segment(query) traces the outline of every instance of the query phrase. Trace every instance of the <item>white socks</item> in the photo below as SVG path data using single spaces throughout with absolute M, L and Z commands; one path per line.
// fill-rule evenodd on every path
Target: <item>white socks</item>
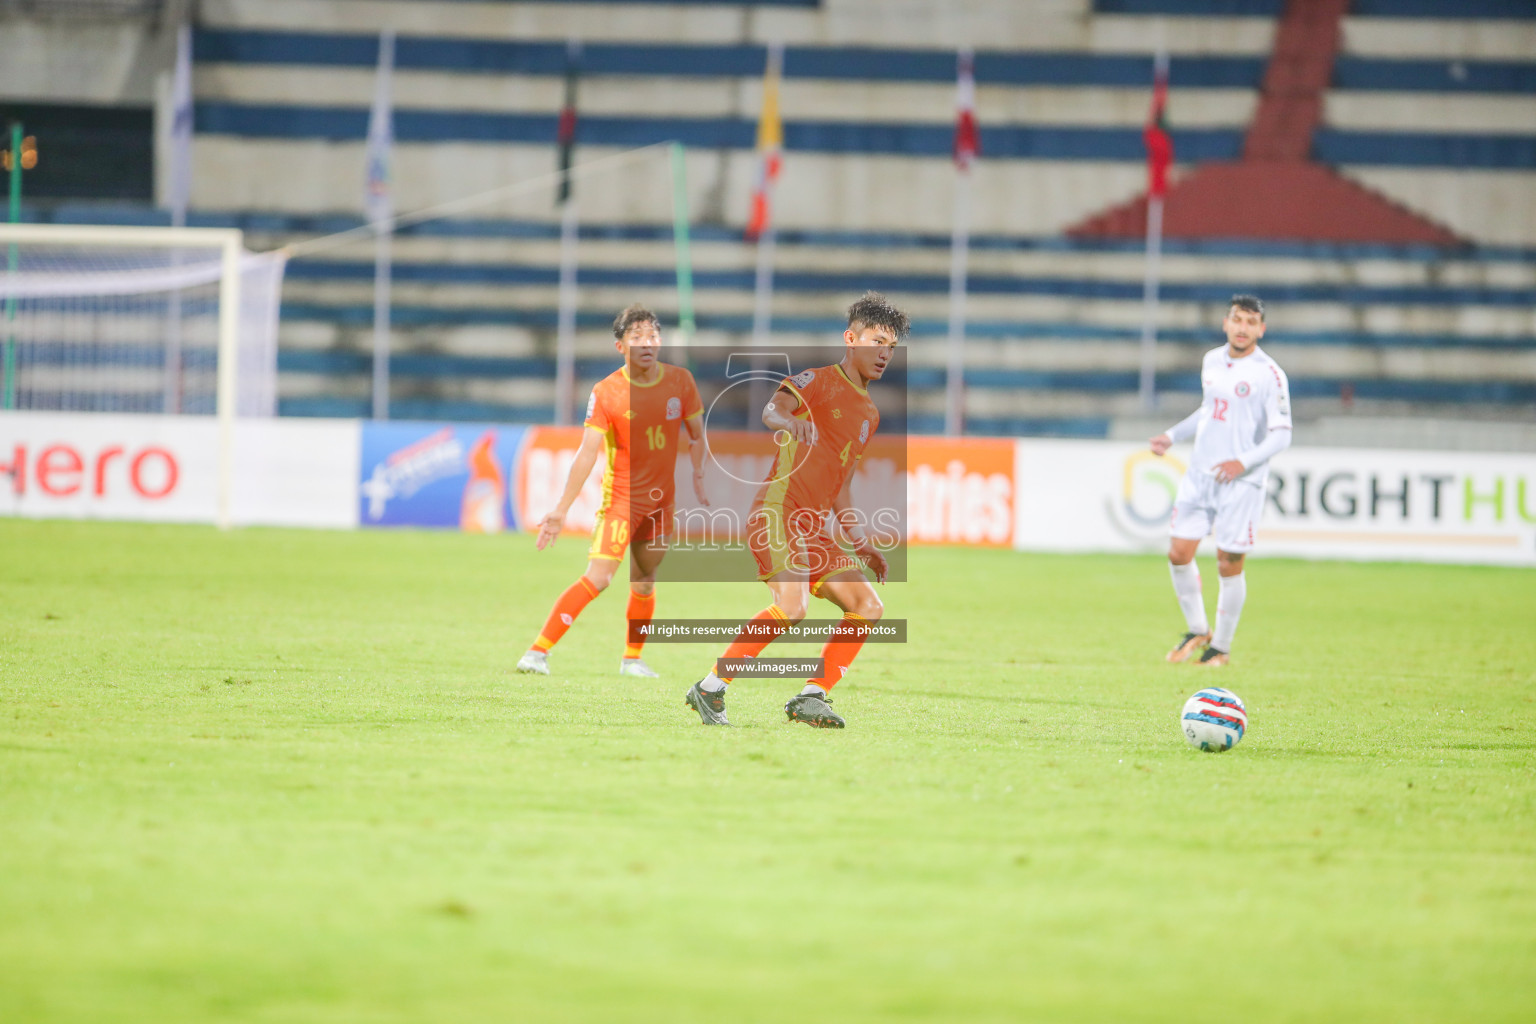
M 1234 576 L 1221 577 L 1217 605 L 1216 626 L 1211 643 L 1212 647 L 1224 653 L 1230 653 L 1232 643 L 1246 597 L 1246 582 L 1244 574 L 1240 573 Z
M 712 671 L 705 679 L 700 682 L 700 689 L 705 692 L 717 692 L 725 690 L 727 686 L 726 682 L 718 678 L 716 674 Z
M 800 695 L 814 695 L 822 698 L 826 697 L 828 692 L 825 688 L 813 683 L 808 683 L 802 690 Z
M 1210 632 L 1208 621 L 1204 606 L 1199 572 L 1195 560 L 1183 565 L 1169 563 L 1172 581 L 1179 605 L 1185 617 L 1188 631 L 1197 634 L 1206 634 Z

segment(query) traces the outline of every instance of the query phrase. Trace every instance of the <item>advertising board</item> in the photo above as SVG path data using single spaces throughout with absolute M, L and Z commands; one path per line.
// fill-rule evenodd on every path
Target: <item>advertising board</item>
M 1536 565 L 1536 455 L 1331 448 L 1292 448 L 1273 461 L 1255 553 L 1316 558 L 1430 561 Z M 1049 551 L 1157 551 L 1167 547 L 1168 519 L 1189 450 L 1180 447 L 1161 459 L 1141 445 L 1118 442 L 1019 440 L 1014 471 L 1019 482 L 1015 521 L 1015 547 Z

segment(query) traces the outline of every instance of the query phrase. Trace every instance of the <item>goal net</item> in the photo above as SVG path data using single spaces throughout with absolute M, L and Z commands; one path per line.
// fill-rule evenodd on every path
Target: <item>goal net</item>
M 72 225 L 0 225 L 0 410 L 40 412 L 158 414 L 216 417 L 218 440 L 218 524 L 231 524 L 235 417 L 272 417 L 275 413 L 279 304 L 285 261 L 281 254 L 253 254 L 243 248 L 241 231 L 230 229 L 142 228 Z
M 285 260 L 278 254 L 250 254 L 242 248 L 240 231 L 219 229 L 174 229 L 0 224 L 0 346 L 0 403 L 18 410 L 259 416 L 275 415 L 278 309 Z M 227 409 L 222 401 L 221 383 L 229 389 Z

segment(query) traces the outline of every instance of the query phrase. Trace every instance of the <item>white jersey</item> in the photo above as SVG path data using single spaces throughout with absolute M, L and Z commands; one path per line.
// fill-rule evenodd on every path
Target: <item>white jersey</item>
M 1193 436 L 1195 442 L 1189 471 L 1210 474 L 1217 464 L 1234 459 L 1241 461 L 1247 471 L 1237 480 L 1262 488 L 1267 482 L 1269 458 L 1288 445 L 1292 426 L 1288 379 L 1276 363 L 1257 345 L 1247 357 L 1232 359 L 1225 344 L 1205 354 L 1201 371 L 1203 399 L 1201 409 L 1168 432 L 1175 442 Z M 1276 431 L 1286 431 L 1283 437 L 1274 436 Z

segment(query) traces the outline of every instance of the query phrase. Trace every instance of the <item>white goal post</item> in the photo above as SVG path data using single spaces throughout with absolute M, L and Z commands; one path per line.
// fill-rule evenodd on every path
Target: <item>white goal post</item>
M 218 525 L 230 524 L 235 416 L 272 416 L 275 412 L 276 332 L 284 255 L 247 253 L 239 229 L 30 224 L 0 224 L 0 345 L 4 345 L 0 402 L 4 409 L 216 416 L 219 442 Z

